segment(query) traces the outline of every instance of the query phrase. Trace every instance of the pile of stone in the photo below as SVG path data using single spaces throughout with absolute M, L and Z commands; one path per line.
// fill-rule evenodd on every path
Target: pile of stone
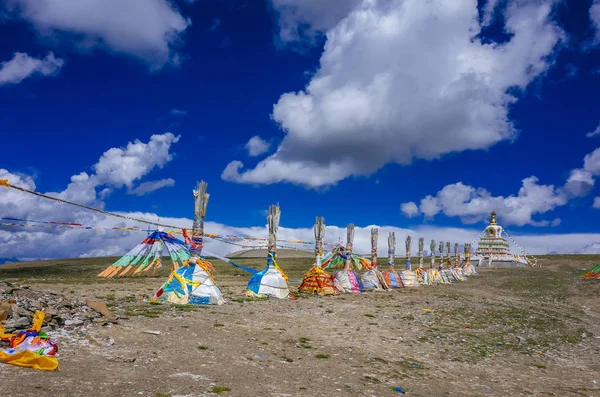
M 99 324 L 104 325 L 117 322 L 118 317 L 111 313 L 103 302 L 91 300 L 81 300 L 77 298 L 67 298 L 59 294 L 35 290 L 28 286 L 20 286 L 7 282 L 0 281 L 0 322 L 4 328 L 5 332 L 9 333 L 18 330 L 25 330 L 32 326 L 33 314 L 37 311 L 43 311 L 45 315 L 42 331 L 47 332 L 62 329 L 71 329 L 92 324 Z

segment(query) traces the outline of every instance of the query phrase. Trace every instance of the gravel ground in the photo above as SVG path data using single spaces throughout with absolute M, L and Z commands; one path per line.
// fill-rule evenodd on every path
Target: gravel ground
M 121 280 L 100 280 L 87 273 L 70 278 L 44 271 L 43 277 L 24 266 L 22 275 L 14 264 L 9 273 L 0 268 L 0 279 L 31 285 L 31 289 L 59 293 L 71 298 L 102 300 L 120 317 L 118 324 L 93 324 L 51 332 L 59 344 L 59 371 L 45 372 L 0 364 L 1 396 L 206 396 L 220 394 L 226 396 L 398 396 L 398 386 L 412 396 L 497 396 L 515 395 L 600 396 L 600 282 L 577 279 L 583 269 L 590 267 L 590 259 L 548 259 L 542 268 L 508 269 L 484 269 L 464 283 L 332 297 L 300 297 L 296 301 L 248 300 L 242 294 L 248 277 L 224 270 L 223 263 L 217 265 L 217 279 L 232 304 L 202 307 L 150 305 L 142 301 L 157 289 L 164 278 L 144 278 Z M 291 277 L 298 277 L 309 264 L 298 270 L 291 265 Z

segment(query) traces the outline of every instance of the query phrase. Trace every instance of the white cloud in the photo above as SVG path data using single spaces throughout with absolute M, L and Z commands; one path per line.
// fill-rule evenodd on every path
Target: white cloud
M 508 42 L 491 44 L 482 43 L 476 36 L 481 30 L 476 0 L 449 1 L 445 0 L 366 0 L 329 30 L 319 69 L 303 91 L 283 94 L 274 107 L 272 116 L 286 134 L 277 151 L 252 169 L 242 172 L 242 162 L 232 162 L 227 168 L 231 180 L 241 183 L 260 184 L 287 182 L 315 187 L 333 184 L 350 176 L 371 174 L 389 162 L 408 164 L 415 158 L 434 159 L 448 153 L 487 148 L 501 141 L 515 138 L 515 128 L 508 116 L 509 106 L 518 99 L 507 91 L 512 88 L 523 90 L 550 67 L 554 50 L 565 34 L 550 19 L 553 1 L 513 2 L 504 10 L 505 30 L 513 36 Z M 301 3 L 318 11 L 324 4 Z M 300 7 L 300 1 L 283 2 Z
M 503 224 L 522 226 L 528 224 L 536 226 L 547 226 L 551 224 L 555 226 L 561 221 L 556 219 L 551 222 L 547 220 L 536 221 L 534 215 L 543 214 L 567 203 L 568 199 L 562 189 L 556 188 L 552 185 L 540 185 L 536 177 L 532 176 L 524 179 L 517 195 L 504 196 L 494 196 L 484 188 L 476 188 L 466 185 L 461 182 L 445 186 L 434 196 L 429 195 L 422 199 L 418 211 L 430 219 L 440 213 L 450 217 L 459 217 L 463 223 L 470 224 L 476 223 L 487 219 L 491 211 L 496 211 Z
M 180 109 L 172 108 L 170 114 L 173 116 L 186 116 L 189 114 L 185 111 Z
M 45 58 L 41 59 L 34 58 L 25 53 L 16 52 L 11 60 L 0 63 L 0 86 L 8 84 L 17 84 L 29 77 L 36 74 L 44 76 L 52 76 L 58 74 L 64 63 L 64 59 L 56 58 L 53 53 L 49 52 Z
M 192 22 L 182 16 L 174 3 L 169 0 L 129 0 L 125 2 L 118 0 L 88 1 L 76 0 L 7 0 L 4 5 L 9 11 L 32 24 L 38 33 L 43 37 L 75 43 L 80 49 L 105 48 L 115 52 L 134 56 L 150 64 L 152 68 L 159 68 L 168 63 L 179 63 L 179 58 L 176 49 L 183 33 Z
M 413 202 L 409 202 L 401 204 L 401 210 L 404 215 L 410 218 L 411 218 L 418 215 L 419 214 L 419 210 L 417 205 Z
M 566 204 L 573 198 L 587 196 L 595 184 L 595 177 L 600 175 L 600 147 L 584 157 L 584 167 L 571 170 L 568 178 L 563 186 L 557 187 L 553 185 L 539 185 L 537 177 L 533 176 L 523 179 L 522 186 L 517 195 L 504 196 L 494 196 L 484 188 L 475 188 L 459 182 L 445 186 L 434 196 L 428 195 L 421 200 L 417 210 L 414 202 L 402 203 L 402 208 L 406 207 L 411 209 L 405 215 L 412 217 L 422 213 L 426 218 L 431 218 L 440 213 L 450 217 L 458 216 L 464 224 L 472 224 L 485 220 L 491 211 L 495 210 L 505 224 L 510 225 L 559 226 L 560 219 L 536 221 L 533 216 L 546 213 Z
M 46 192 L 45 194 L 101 209 L 105 204 L 101 201 L 115 188 L 127 186 L 143 177 L 152 169 L 169 161 L 171 157 L 169 150 L 171 144 L 177 142 L 178 138 L 169 133 L 153 135 L 148 143 L 137 141 L 131 143 L 124 149 L 110 149 L 104 153 L 96 165 L 97 172 L 90 175 L 85 172 L 73 175 L 67 187 L 62 192 Z M 0 257 L 12 251 L 17 258 L 56 258 L 86 255 L 114 255 L 130 249 L 143 238 L 143 234 L 118 231 L 99 231 L 68 229 L 28 228 L 0 228 Z M 41 198 L 12 189 L 5 189 L 0 195 L 0 216 L 32 220 L 73 222 L 102 227 L 124 226 L 127 222 L 117 218 L 111 218 L 95 212 Z M 36 191 L 35 181 L 31 176 L 0 169 L 0 179 L 8 179 L 10 184 Z M 171 179 L 143 183 L 129 193 L 140 194 L 164 186 L 169 186 L 175 182 Z M 137 217 L 156 222 L 157 216 L 153 214 L 133 214 Z M 162 219 L 168 223 L 187 225 L 188 220 Z M 107 186 L 97 194 L 95 189 Z M 120 162 L 120 169 L 115 166 Z
M 140 185 L 133 189 L 127 193 L 141 196 L 157 190 L 166 187 L 170 187 L 175 185 L 175 180 L 171 178 L 163 179 L 162 180 L 145 182 L 140 184 Z
M 599 124 L 594 131 L 590 132 L 586 134 L 586 137 L 590 138 L 595 136 L 600 135 L 600 124 Z
M 600 147 L 588 154 L 584 158 L 584 170 L 590 173 L 595 176 L 600 176 Z
M 245 147 L 247 150 L 249 156 L 254 157 L 261 155 L 267 152 L 270 147 L 270 143 L 264 140 L 258 136 L 254 136 L 246 143 Z
M 600 197 L 595 197 L 594 200 L 593 204 L 593 208 L 598 209 L 600 209 Z
M 566 191 L 570 193 L 573 197 L 582 197 L 586 196 L 594 185 L 595 181 L 593 177 L 591 172 L 581 169 L 575 169 L 570 172 L 570 175 L 564 187 Z
M 129 142 L 126 148 L 111 148 L 104 153 L 93 167 L 95 171 L 98 184 L 105 184 L 119 188 L 123 186 L 130 188 L 134 182 L 144 176 L 156 167 L 161 167 L 174 158 L 170 152 L 171 145 L 179 141 L 180 136 L 176 136 L 170 133 L 152 135 L 148 143 L 144 143 L 137 140 L 134 142 Z
M 600 41 L 600 0 L 594 0 L 589 12 L 590 18 L 595 30 L 595 38 L 597 42 Z

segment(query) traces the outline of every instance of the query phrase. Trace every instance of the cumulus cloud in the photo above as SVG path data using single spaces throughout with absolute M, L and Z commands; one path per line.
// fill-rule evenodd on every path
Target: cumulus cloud
M 583 169 L 588 172 L 595 176 L 600 176 L 600 147 L 588 154 L 584 158 L 584 165 Z
M 401 204 L 401 210 L 404 215 L 410 218 L 418 215 L 419 213 L 419 209 L 415 202 L 408 202 L 406 203 Z
M 75 43 L 78 48 L 85 50 L 92 48 L 104 48 L 117 53 L 127 54 L 138 58 L 150 64 L 152 68 L 159 68 L 168 63 L 179 63 L 179 57 L 176 50 L 183 34 L 191 22 L 182 16 L 174 3 L 169 0 L 130 0 L 125 3 L 120 0 L 86 1 L 74 0 L 6 0 L 5 7 L 11 14 L 28 21 L 42 37 L 49 37 L 55 40 L 64 40 L 71 43 Z
M 254 157 L 261 155 L 265 153 L 269 150 L 270 143 L 264 140 L 258 136 L 254 136 L 246 143 L 245 147 L 247 150 L 249 156 Z
M 148 143 L 144 143 L 138 140 L 131 142 L 124 148 L 111 148 L 104 153 L 93 167 L 98 184 L 105 184 L 119 188 L 125 186 L 131 188 L 133 183 L 144 176 L 156 167 L 162 167 L 168 162 L 172 160 L 173 156 L 170 152 L 171 145 L 179 141 L 180 136 L 176 136 L 170 133 L 152 135 Z
M 484 43 L 477 36 L 481 29 L 476 0 L 447 1 L 443 0 L 365 0 L 327 31 L 327 40 L 318 69 L 303 91 L 285 93 L 274 106 L 272 116 L 286 135 L 276 152 L 245 172 L 241 162 L 232 162 L 228 167 L 230 179 L 239 183 L 264 184 L 287 182 L 314 187 L 333 184 L 354 175 L 369 175 L 389 162 L 408 164 L 415 158 L 434 159 L 448 153 L 487 148 L 503 140 L 513 140 L 516 130 L 508 116 L 509 106 L 517 100 L 514 89 L 523 90 L 550 67 L 553 54 L 565 33 L 550 19 L 554 1 L 512 2 L 503 10 L 505 29 L 512 37 L 504 43 Z M 305 7 L 323 7 L 307 2 Z M 300 8 L 301 1 L 289 2 Z
M 599 124 L 594 131 L 592 131 L 586 134 L 586 137 L 590 138 L 595 136 L 600 135 L 600 124 Z
M 450 217 L 460 217 L 461 221 L 466 224 L 476 223 L 486 219 L 491 211 L 495 210 L 505 224 L 522 226 L 527 224 L 537 226 L 556 226 L 560 225 L 560 219 L 548 220 L 535 220 L 533 215 L 540 215 L 546 213 L 566 204 L 573 198 L 587 196 L 595 184 L 595 177 L 600 176 L 600 147 L 585 156 L 583 162 L 583 167 L 571 170 L 568 178 L 563 186 L 541 185 L 537 177 L 533 176 L 523 179 L 521 187 L 517 195 L 504 196 L 494 196 L 484 188 L 476 188 L 459 182 L 445 186 L 434 196 L 429 194 L 421 200 L 418 209 L 414 202 L 408 202 L 401 205 L 405 215 L 411 217 L 422 214 L 427 218 L 431 218 L 440 213 Z
M 583 197 L 588 194 L 595 183 L 592 173 L 583 169 L 575 169 L 570 172 L 570 175 L 564 187 L 566 191 L 570 193 L 573 197 Z
M 517 195 L 504 196 L 494 196 L 484 188 L 476 188 L 466 185 L 461 182 L 445 186 L 435 196 L 429 195 L 422 199 L 418 211 L 429 218 L 441 213 L 450 217 L 459 217 L 463 223 L 470 224 L 476 223 L 487 219 L 491 211 L 496 211 L 504 224 L 522 226 L 528 224 L 536 226 L 549 226 L 551 222 L 547 220 L 535 220 L 534 215 L 543 214 L 567 203 L 568 199 L 562 189 L 556 188 L 552 185 L 540 185 L 536 177 L 532 176 L 524 179 Z M 555 227 L 560 220 L 555 219 L 552 223 Z
M 58 74 L 64 64 L 64 59 L 56 58 L 52 52 L 49 52 L 45 58 L 41 59 L 32 57 L 25 53 L 16 52 L 11 60 L 0 63 L 0 85 L 17 84 L 29 77 L 38 74 L 44 76 L 52 76 Z
M 57 192 L 46 192 L 47 195 L 102 209 L 104 205 L 103 200 L 113 188 L 125 186 L 129 187 L 155 167 L 165 163 L 170 160 L 169 146 L 179 138 L 167 133 L 160 135 L 153 135 L 148 143 L 137 141 L 128 144 L 125 149 L 116 148 L 110 149 L 104 153 L 96 165 L 96 173 L 89 174 L 84 172 L 73 175 L 64 190 Z M 144 237 L 138 234 L 112 230 L 100 231 L 69 229 L 29 228 L 9 227 L 0 228 L 0 258 L 11 252 L 18 258 L 53 258 L 106 255 L 117 255 L 132 247 Z M 113 218 L 91 211 L 41 198 L 12 189 L 6 189 L 0 193 L 0 216 L 32 220 L 72 222 L 101 227 L 134 226 L 144 227 L 145 225 L 133 225 L 118 218 Z M 36 191 L 36 184 L 32 176 L 0 169 L 0 179 L 7 179 L 13 185 Z M 143 183 L 129 193 L 142 194 L 163 186 L 169 186 L 175 182 L 171 179 Z M 156 222 L 157 215 L 135 213 L 136 217 Z M 167 223 L 171 222 L 185 226 L 192 221 L 176 219 L 163 219 Z M 97 189 L 105 187 L 97 195 Z M 116 165 L 121 160 L 120 170 Z
M 145 182 L 140 184 L 140 185 L 133 189 L 127 193 L 141 196 L 152 192 L 165 187 L 170 187 L 175 185 L 175 180 L 171 178 L 163 179 L 162 180 Z

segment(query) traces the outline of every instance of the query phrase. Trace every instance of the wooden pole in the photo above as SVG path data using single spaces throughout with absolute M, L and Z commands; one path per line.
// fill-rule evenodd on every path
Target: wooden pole
M 411 246 L 412 238 L 409 234 L 406 238 L 405 242 L 406 250 L 406 262 L 405 269 L 410 271 L 411 269 L 411 261 L 410 263 L 411 255 Z
M 444 242 L 442 241 L 440 241 L 439 245 L 440 259 L 439 270 L 443 269 L 444 259 Z
M 194 196 L 194 218 L 191 241 L 192 241 L 192 246 L 190 250 L 191 257 L 200 258 L 203 246 L 204 223 L 209 196 L 207 193 L 207 182 L 202 181 L 197 183 L 196 188 L 193 192 Z
M 274 265 L 273 260 L 275 258 L 277 258 L 277 250 L 276 243 L 277 239 L 276 237 L 279 225 L 280 217 L 280 209 L 279 205 L 271 205 L 269 208 L 269 214 L 267 218 L 268 224 L 269 237 L 268 242 L 268 254 L 267 264 L 270 266 Z
M 418 241 L 418 252 L 419 264 L 419 268 L 423 268 L 424 266 L 424 256 L 423 258 L 424 252 L 424 238 L 420 237 Z
M 321 264 L 323 253 L 323 243 L 325 232 L 325 226 L 323 217 L 316 217 L 316 222 L 314 227 L 315 239 L 315 249 L 316 263 L 316 267 L 321 268 Z
M 346 268 L 348 269 L 352 269 L 352 257 L 353 247 L 354 229 L 354 225 L 352 224 L 348 224 L 347 227 L 347 234 L 346 253 L 345 251 L 346 257 Z
M 371 231 L 371 263 L 372 267 L 376 267 L 377 265 L 377 253 L 378 233 L 378 229 L 376 228 L 372 228 Z
M 391 232 L 389 233 L 388 242 L 388 265 L 393 267 L 395 264 L 395 250 L 396 245 L 395 232 Z
M 435 240 L 431 240 L 430 245 L 431 263 L 431 270 L 434 270 L 435 268 L 435 254 L 436 244 Z

